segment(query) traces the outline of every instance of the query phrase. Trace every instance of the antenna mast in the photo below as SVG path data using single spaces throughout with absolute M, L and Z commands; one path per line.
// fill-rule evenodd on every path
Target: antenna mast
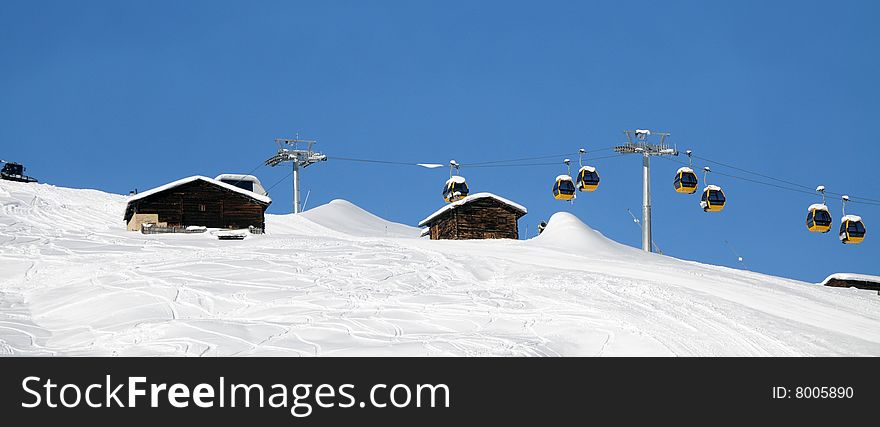
M 652 252 L 652 237 L 650 191 L 650 156 L 674 155 L 678 156 L 678 151 L 674 148 L 666 145 L 665 140 L 670 134 L 667 132 L 654 132 L 649 130 L 638 129 L 634 130 L 624 130 L 627 140 L 627 144 L 615 147 L 613 151 L 623 154 L 640 154 L 643 158 L 643 207 L 641 227 L 642 229 L 642 249 L 647 252 Z M 656 144 L 649 143 L 648 138 L 652 135 L 659 136 L 659 142 Z
M 326 155 L 313 151 L 313 146 L 318 141 L 299 139 L 298 133 L 295 139 L 283 138 L 275 138 L 275 141 L 278 146 L 278 150 L 276 154 L 264 162 L 268 165 L 274 167 L 286 162 L 292 163 L 293 171 L 293 213 L 301 213 L 300 193 L 299 170 L 313 164 L 327 160 Z

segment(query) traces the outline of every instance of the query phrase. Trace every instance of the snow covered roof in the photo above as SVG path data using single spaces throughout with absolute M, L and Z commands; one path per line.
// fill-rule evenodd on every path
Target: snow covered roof
M 460 184 L 465 183 L 465 177 L 456 175 L 449 178 L 446 182 L 447 186 L 450 183 L 456 183 Z
M 182 185 L 200 180 L 249 197 L 264 203 L 270 204 L 273 201 L 267 196 L 263 196 L 258 194 L 232 185 L 218 180 L 203 176 L 197 175 L 180 179 L 164 185 L 137 194 L 128 198 L 128 203 L 136 201 L 164 191 L 178 187 Z
M 830 275 L 819 284 L 825 285 L 831 280 L 856 281 L 873 282 L 880 283 L 880 276 L 867 275 L 863 274 L 849 273 L 835 273 Z
M 692 168 L 688 167 L 682 167 L 678 169 L 676 173 L 681 173 L 683 172 L 692 173 L 694 172 Z
M 585 170 L 589 172 L 595 172 L 596 170 L 596 168 L 592 166 L 582 166 L 578 172 L 583 171 Z
M 860 216 L 854 215 L 846 215 L 842 217 L 841 222 L 849 221 L 856 222 L 861 222 L 862 220 Z
M 237 174 L 225 173 L 217 176 L 213 179 L 220 181 L 225 180 L 237 180 L 255 182 L 260 182 L 258 178 L 253 175 Z
M 823 210 L 827 211 L 828 209 L 826 205 L 825 204 L 817 203 L 818 204 L 813 204 L 808 207 L 808 211 L 819 210 Z
M 705 189 L 708 190 L 722 191 L 721 187 L 714 185 L 707 185 Z
M 524 216 L 527 212 L 527 209 L 523 206 L 504 198 L 488 192 L 483 192 L 479 193 L 475 193 L 455 202 L 450 203 L 439 209 L 419 223 L 418 226 L 425 226 L 434 219 L 444 213 L 477 200 L 485 198 L 491 198 L 522 212 Z
M 573 181 L 571 176 L 567 175 L 563 174 L 565 175 L 560 175 L 556 177 L 556 181 L 562 180 Z

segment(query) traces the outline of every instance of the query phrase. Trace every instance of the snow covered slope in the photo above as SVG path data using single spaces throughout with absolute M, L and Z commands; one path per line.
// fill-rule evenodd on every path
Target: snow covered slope
M 126 231 L 122 219 L 126 197 L 94 191 L 0 181 L 0 354 L 115 355 L 801 355 L 880 355 L 880 301 L 874 292 L 823 286 L 648 254 L 609 240 L 568 213 L 554 214 L 542 236 L 528 241 L 433 241 L 417 238 L 419 229 L 387 222 L 345 201 L 335 201 L 300 215 L 267 215 L 267 235 L 247 237 L 244 241 L 220 241 L 209 235 L 145 235 Z

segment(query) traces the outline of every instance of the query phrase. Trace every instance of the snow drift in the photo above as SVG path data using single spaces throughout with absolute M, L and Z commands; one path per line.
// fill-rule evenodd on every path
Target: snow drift
M 651 255 L 642 251 L 616 242 L 607 238 L 581 221 L 571 213 L 565 212 L 557 212 L 551 216 L 543 232 L 528 243 L 548 248 L 567 251 L 583 255 L 600 256 L 607 257 L 612 256 L 639 257 Z
M 420 234 L 420 229 L 385 220 L 368 212 L 346 200 L 337 199 L 326 204 L 304 212 L 302 216 L 314 222 L 327 228 L 354 236 L 371 237 L 391 237 L 418 238 Z
M 417 238 L 419 229 L 386 221 L 344 201 L 335 201 L 299 215 L 267 215 L 267 235 L 252 235 L 241 241 L 219 241 L 208 233 L 184 235 L 147 235 L 126 231 L 122 218 L 127 197 L 94 191 L 0 181 L 0 355 L 295 355 L 311 356 L 344 355 L 551 355 L 880 355 L 880 302 L 874 292 L 829 287 L 644 253 L 611 241 L 570 214 L 555 214 L 540 237 L 527 241 L 433 241 Z

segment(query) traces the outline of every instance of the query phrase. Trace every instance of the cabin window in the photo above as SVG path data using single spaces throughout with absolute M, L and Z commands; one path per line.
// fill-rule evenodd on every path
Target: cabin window
M 827 211 L 821 210 L 816 210 L 814 217 L 816 223 L 823 226 L 830 225 L 832 220 L 830 215 Z
M 198 208 L 200 212 L 205 212 L 206 210 L 206 205 L 204 204 L 200 204 L 199 203 Z
M 558 181 L 558 191 L 564 194 L 572 194 L 576 191 L 574 185 L 571 181 L 567 180 L 562 180 Z
M 466 183 L 451 183 L 444 189 L 443 194 L 445 196 L 456 193 L 463 194 L 468 194 L 468 188 Z
M 599 181 L 598 175 L 594 172 L 587 172 L 585 171 L 581 180 L 589 185 L 594 185 L 598 183 Z
M 848 226 L 847 231 L 851 237 L 863 237 L 866 231 L 864 225 L 860 222 L 856 222 L 850 221 Z
M 682 174 L 681 177 L 680 182 L 685 185 L 683 186 L 690 187 L 695 187 L 697 184 L 697 180 L 695 176 L 691 174 Z
M 709 196 L 709 201 L 713 203 L 717 203 L 720 204 L 724 203 L 725 199 L 724 195 L 721 192 L 717 191 L 710 191 Z

